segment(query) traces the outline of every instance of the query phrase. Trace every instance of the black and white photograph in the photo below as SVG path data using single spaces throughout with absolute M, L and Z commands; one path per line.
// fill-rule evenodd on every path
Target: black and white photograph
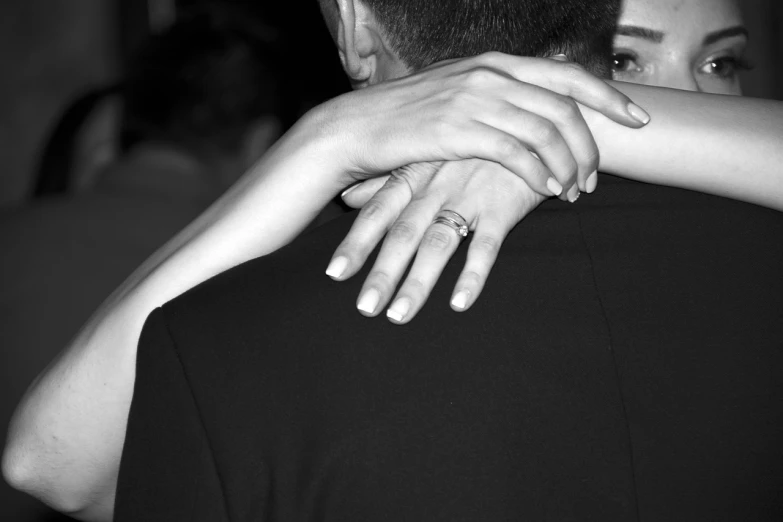
M 0 6 L 0 291 L 0 522 L 500 522 L 782 522 L 783 503 L 783 2 L 779 0 L 4 0 Z

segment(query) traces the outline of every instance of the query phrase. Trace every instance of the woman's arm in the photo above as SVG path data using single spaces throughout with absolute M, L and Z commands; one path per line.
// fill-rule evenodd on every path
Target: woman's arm
M 753 203 L 778 210 L 783 210 L 783 102 L 743 97 L 714 95 L 618 82 L 609 83 L 644 106 L 653 117 L 645 128 L 631 132 L 587 108 L 583 111 L 601 152 L 600 170 L 630 179 L 689 189 Z
M 16 411 L 10 426 L 3 464 L 4 477 L 12 485 L 35 496 L 56 509 L 83 520 L 111 520 L 118 469 L 134 382 L 136 345 L 147 315 L 154 309 L 207 279 L 246 260 L 271 252 L 293 239 L 311 220 L 341 186 L 329 171 L 320 147 L 323 141 L 296 130 L 261 162 L 254 169 L 260 173 L 267 172 L 272 175 L 249 173 L 201 216 L 140 266 L 98 309 L 68 346 L 32 384 Z M 310 175 L 320 170 L 323 176 Z
M 497 165 L 479 162 L 462 167 L 451 165 L 441 169 L 411 169 L 401 174 L 410 178 L 410 172 L 418 170 L 427 173 L 402 183 L 395 176 L 378 192 L 378 179 L 361 184 L 343 197 L 354 208 L 367 204 L 372 213 L 361 212 L 350 232 L 336 250 L 327 273 L 337 280 L 344 280 L 357 272 L 388 230 L 399 228 L 406 231 L 405 235 L 393 234 L 384 243 L 364 283 L 358 302 L 365 295 L 376 295 L 374 310 L 361 312 L 371 316 L 382 314 L 390 302 L 393 322 L 405 323 L 413 319 L 426 300 L 440 273 L 456 247 L 434 249 L 431 245 L 454 239 L 452 234 L 440 232 L 431 223 L 440 208 L 459 209 L 473 232 L 465 266 L 453 292 L 452 307 L 455 311 L 465 311 L 478 299 L 506 234 L 542 200 L 520 180 Z M 610 83 L 649 110 L 653 120 L 642 129 L 631 130 L 610 121 L 588 108 L 581 108 L 600 150 L 600 170 L 626 178 L 698 191 L 745 201 L 783 211 L 783 102 L 696 93 L 617 82 Z M 415 259 L 403 283 L 398 284 L 415 255 Z M 437 233 L 442 241 L 432 240 Z M 415 198 L 417 205 L 408 205 Z
M 33 383 L 15 412 L 3 458 L 3 473 L 9 483 L 82 520 L 107 520 L 111 519 L 116 481 L 135 375 L 136 347 L 145 318 L 152 310 L 203 281 L 235 265 L 273 251 L 290 241 L 313 219 L 330 198 L 352 182 L 419 161 L 439 161 L 476 157 L 502 164 L 545 192 L 550 169 L 538 169 L 538 175 L 526 171 L 531 155 L 522 144 L 536 137 L 544 150 L 551 144 L 539 138 L 564 141 L 553 124 L 540 115 L 523 128 L 507 130 L 505 117 L 515 106 L 521 114 L 534 93 L 542 110 L 562 113 L 563 98 L 534 86 L 509 80 L 510 75 L 547 68 L 546 78 L 564 88 L 590 86 L 580 99 L 617 120 L 640 126 L 628 113 L 629 99 L 593 78 L 575 76 L 569 67 L 549 61 L 490 54 L 433 68 L 428 71 L 340 97 L 310 113 L 277 143 L 262 160 L 204 214 L 142 265 L 99 309 L 70 344 Z M 561 123 L 580 115 L 570 107 Z M 592 144 L 589 135 L 576 140 L 572 131 L 571 141 Z M 582 170 L 596 167 L 582 160 Z M 573 184 L 577 172 L 567 175 Z M 590 158 L 588 146 L 582 155 Z

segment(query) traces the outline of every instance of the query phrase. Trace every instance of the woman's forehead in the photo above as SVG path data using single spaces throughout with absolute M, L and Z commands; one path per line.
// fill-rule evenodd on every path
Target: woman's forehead
M 668 33 L 684 29 L 695 30 L 713 31 L 740 24 L 742 20 L 738 2 L 734 0 L 624 0 L 620 21 L 620 25 L 631 25 Z

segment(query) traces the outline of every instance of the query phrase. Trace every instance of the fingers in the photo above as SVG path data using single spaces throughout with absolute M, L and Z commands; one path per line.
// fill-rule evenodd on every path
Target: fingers
M 386 315 L 393 323 L 404 324 L 413 319 L 426 302 L 433 288 L 459 244 L 459 238 L 452 228 L 439 224 L 434 224 L 429 227 L 409 273 L 388 310 Z M 467 261 L 453 292 L 451 302 L 452 309 L 459 312 L 467 310 L 475 303 L 482 291 L 491 270 L 497 258 L 499 250 L 510 228 L 506 223 L 486 214 L 478 222 L 468 248 Z
M 425 303 L 448 261 L 456 250 L 460 242 L 461 238 L 453 228 L 447 225 L 439 223 L 433 223 L 427 229 L 423 237 L 414 262 L 405 280 L 387 311 L 387 316 L 393 323 L 404 324 L 412 319 Z
M 434 216 L 441 206 L 440 202 L 437 198 L 430 197 L 412 201 L 389 230 L 376 260 L 364 283 L 357 302 L 357 309 L 366 316 L 377 316 L 387 304 L 420 245 L 431 241 L 436 242 L 443 237 L 433 238 L 425 234 Z
M 361 208 L 382 188 L 389 178 L 389 175 L 385 175 L 363 181 L 356 184 L 345 190 L 341 195 L 343 202 L 350 207 L 355 208 Z
M 567 192 L 560 195 L 564 200 L 572 195 L 571 188 L 578 190 L 584 186 L 584 180 L 598 165 L 598 150 L 589 130 L 574 102 L 569 99 L 553 93 L 547 93 L 544 99 L 531 101 L 539 113 L 533 113 L 510 104 L 505 104 L 505 111 L 496 110 L 486 116 L 487 123 L 504 131 L 513 133 L 529 150 L 534 152 L 560 184 Z M 528 178 L 534 171 L 526 170 L 523 179 L 530 184 Z M 545 90 L 536 88 L 534 92 L 538 93 Z M 575 185 L 579 177 L 580 187 Z
M 470 66 L 494 67 L 520 81 L 537 85 L 574 99 L 580 103 L 597 111 L 616 122 L 629 127 L 638 128 L 647 124 L 651 118 L 645 111 L 624 94 L 617 90 L 576 63 L 557 60 L 544 60 L 533 58 L 523 58 L 493 52 L 476 57 Z
M 478 222 L 468 249 L 466 264 L 461 273 L 452 295 L 451 304 L 452 309 L 459 312 L 469 309 L 478 298 L 482 291 L 491 270 L 497 258 L 499 250 L 509 230 L 503 223 L 486 215 Z
M 433 223 L 433 219 L 444 209 L 457 209 L 464 216 L 474 216 L 467 225 L 475 224 L 475 233 L 469 246 L 467 262 L 452 297 L 452 307 L 459 311 L 469 308 L 479 296 L 497 256 L 498 251 L 508 231 L 543 200 L 521 180 L 496 164 L 479 161 L 464 161 L 438 165 L 429 180 L 421 186 L 398 177 L 407 173 L 415 176 L 421 165 L 399 170 L 367 204 L 349 235 L 340 247 L 327 272 L 336 279 L 342 279 L 351 274 L 363 263 L 385 230 L 389 231 L 378 256 L 364 283 L 357 301 L 357 307 L 364 316 L 377 316 L 386 308 L 388 318 L 395 323 L 403 324 L 413 319 L 426 301 L 461 239 L 456 230 L 460 222 Z M 414 256 L 414 262 L 393 302 L 388 306 L 397 286 Z M 405 209 L 399 210 L 407 201 L 409 192 L 401 189 L 401 185 L 413 190 L 416 195 Z M 395 202 L 394 196 L 397 191 L 404 194 Z M 349 268 L 349 257 L 357 261 Z M 339 266 L 340 272 L 335 274 L 334 266 Z M 424 168 L 425 175 L 432 169 Z M 399 215 L 393 225 L 388 225 Z
M 349 278 L 359 270 L 375 247 L 382 239 L 391 225 L 410 202 L 412 197 L 410 186 L 400 177 L 390 177 L 381 189 L 363 206 L 346 237 L 337 248 L 327 269 L 326 274 L 336 280 L 343 280 Z
M 582 104 L 599 112 L 618 123 L 633 128 L 640 128 L 650 122 L 650 115 L 628 97 L 602 80 L 589 73 L 581 66 L 572 62 L 567 62 L 559 65 L 562 69 L 563 91 L 553 88 L 552 90 L 571 97 Z
M 566 115 L 551 121 L 571 149 L 577 165 L 576 178 L 583 191 L 590 186 L 586 181 L 595 170 L 586 168 L 590 158 L 588 140 L 577 136 L 584 134 L 584 124 L 578 124 L 582 130 L 568 131 L 559 122 L 574 120 L 570 116 L 577 106 L 556 96 L 567 96 L 625 125 L 638 127 L 650 119 L 621 92 L 574 64 L 553 60 L 489 53 L 480 56 L 438 65 L 392 82 L 386 82 L 340 97 L 312 115 L 330 144 L 338 152 L 332 155 L 335 171 L 349 181 L 379 174 L 416 162 L 477 158 L 499 163 L 519 176 L 541 195 L 558 194 L 556 183 L 574 191 L 574 186 L 562 183 L 573 177 L 562 164 L 544 159 L 545 170 L 530 161 L 519 127 L 494 127 L 490 119 L 502 120 L 482 99 L 499 104 L 508 103 L 543 117 L 546 110 Z M 537 108 L 525 100 L 531 95 L 543 100 L 542 89 L 550 90 L 549 106 Z M 536 126 L 541 147 L 545 147 L 553 133 L 551 127 Z
M 546 120 L 554 124 L 571 153 L 571 158 L 575 163 L 575 169 L 578 182 L 578 188 L 583 191 L 588 191 L 587 179 L 598 169 L 600 156 L 598 147 L 584 118 L 575 101 L 568 97 L 560 95 L 536 86 L 530 86 L 530 90 L 524 101 L 525 106 L 531 106 L 535 108 L 536 113 Z M 545 162 L 557 176 L 560 171 L 554 169 L 545 159 Z M 564 186 L 570 186 L 566 181 L 558 178 Z M 566 159 L 560 157 L 562 168 L 568 168 L 562 162 Z
M 558 166 L 559 176 L 571 186 L 574 178 L 573 171 L 561 163 L 571 156 L 570 151 L 566 152 L 566 159 L 554 153 L 555 149 L 563 152 L 562 139 L 557 132 L 551 132 L 552 125 L 531 114 L 526 116 L 515 114 L 515 121 L 526 120 L 531 126 L 522 126 L 515 129 L 515 134 L 510 134 L 490 125 L 475 121 L 475 128 L 473 132 L 454 133 L 450 143 L 454 150 L 465 152 L 463 158 L 481 158 L 498 163 L 521 178 L 535 191 L 544 196 L 560 196 L 563 192 L 563 185 L 549 168 L 535 155 L 531 153 L 528 147 L 541 151 L 553 164 Z M 512 125 L 502 116 L 498 115 L 492 119 L 502 126 L 507 128 Z M 541 123 L 537 128 L 531 125 L 534 121 Z M 511 111 L 504 112 L 507 117 Z
M 492 86 L 484 86 L 482 92 L 463 91 L 455 94 L 455 112 L 461 114 L 474 110 L 474 120 L 498 131 L 507 133 L 535 155 L 535 159 L 540 159 L 547 170 L 543 170 L 528 157 L 514 158 L 524 154 L 516 144 L 508 143 L 508 137 L 493 137 L 489 131 L 484 131 L 488 138 L 501 140 L 492 144 L 507 150 L 489 150 L 487 154 L 500 155 L 505 166 L 517 174 L 535 190 L 543 195 L 559 194 L 559 190 L 553 190 L 554 184 L 543 176 L 550 174 L 567 191 L 560 196 L 565 200 L 574 201 L 580 190 L 586 190 L 588 177 L 598 169 L 599 152 L 589 127 L 575 101 L 568 97 L 534 85 L 525 84 L 521 89 L 519 82 L 511 78 L 499 75 L 488 75 L 485 81 Z M 515 161 L 520 164 L 527 163 L 524 167 L 509 166 Z M 547 191 L 542 187 L 548 182 Z

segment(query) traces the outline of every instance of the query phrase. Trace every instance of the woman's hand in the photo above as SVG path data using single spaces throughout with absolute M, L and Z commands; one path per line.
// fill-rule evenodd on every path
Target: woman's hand
M 598 150 L 576 102 L 594 109 L 614 121 L 633 128 L 643 126 L 649 118 L 623 94 L 573 63 L 540 58 L 528 58 L 488 53 L 477 57 L 440 63 L 412 75 L 344 95 L 318 108 L 306 120 L 318 129 L 330 152 L 331 170 L 347 174 L 345 185 L 416 162 L 478 158 L 499 163 L 517 175 L 539 194 L 574 200 L 579 189 L 589 190 L 588 179 L 598 167 Z
M 506 234 L 545 198 L 531 190 L 525 182 L 498 164 L 480 160 L 454 162 L 414 164 L 393 172 L 378 191 L 377 180 L 369 181 L 344 194 L 344 200 L 354 206 L 363 206 L 350 232 L 337 249 L 326 273 L 338 280 L 344 280 L 359 270 L 377 244 L 387 234 L 375 263 L 364 284 L 357 302 L 358 309 L 367 316 L 376 316 L 386 306 L 413 256 L 415 260 L 387 313 L 390 320 L 401 325 L 410 321 L 424 304 L 447 262 L 455 251 L 461 239 L 452 227 L 432 221 L 441 210 L 452 210 L 464 217 L 473 232 L 465 266 L 457 282 L 451 301 L 452 308 L 457 311 L 467 310 L 480 295 Z

